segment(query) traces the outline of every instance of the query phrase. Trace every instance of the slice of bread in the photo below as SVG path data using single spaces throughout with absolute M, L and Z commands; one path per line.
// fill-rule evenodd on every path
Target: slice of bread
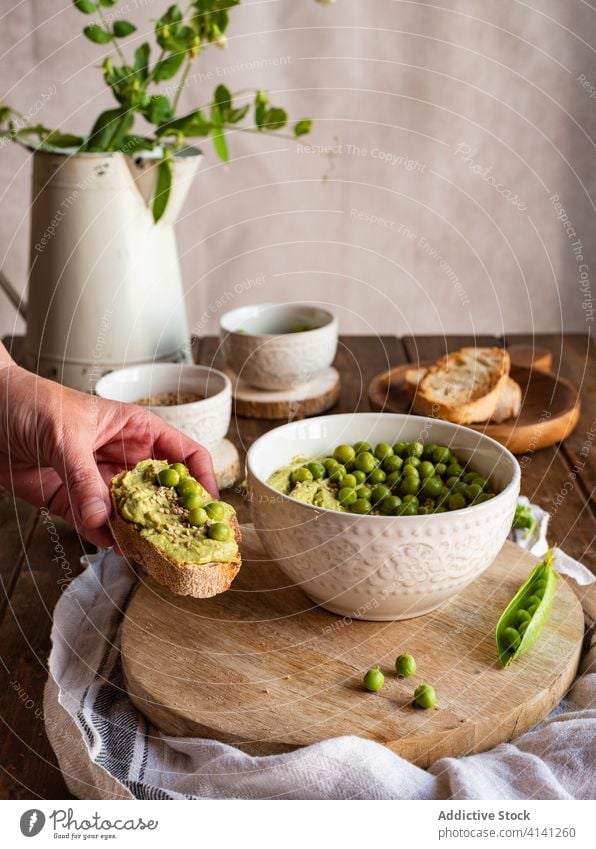
M 421 367 L 419 368 L 410 368 L 406 370 L 404 377 L 405 387 L 410 400 L 413 401 L 417 391 L 419 384 L 427 371 L 427 367 Z
M 521 408 L 522 396 L 522 392 L 521 388 L 512 378 L 508 378 L 496 408 L 490 419 L 491 423 L 499 423 L 518 416 Z
M 443 357 L 425 373 L 417 388 L 413 409 L 419 414 L 441 418 L 455 423 L 464 424 L 488 421 L 495 413 L 509 376 L 510 362 L 508 353 L 502 348 L 482 348 L 466 347 Z
M 187 595 L 199 598 L 206 598 L 227 591 L 240 569 L 241 565 L 240 553 L 237 562 L 215 562 L 204 564 L 182 564 L 170 557 L 141 535 L 136 525 L 124 519 L 118 512 L 114 490 L 114 486 L 125 473 L 123 472 L 112 479 L 110 487 L 114 509 L 110 522 L 110 527 L 115 540 L 122 552 L 131 560 L 140 565 L 159 583 L 166 586 L 176 595 Z M 241 538 L 240 529 L 235 515 L 231 522 L 232 527 L 237 543 Z

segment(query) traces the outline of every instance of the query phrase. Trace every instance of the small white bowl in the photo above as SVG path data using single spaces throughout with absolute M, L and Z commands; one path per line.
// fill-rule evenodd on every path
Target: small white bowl
M 223 315 L 220 321 L 220 335 L 224 356 L 231 369 L 242 379 L 256 388 L 267 390 L 292 389 L 318 375 L 330 366 L 335 356 L 337 345 L 338 327 L 336 318 L 328 311 L 318 307 L 301 304 L 278 304 L 266 303 L 237 308 Z M 294 327 L 307 326 L 308 330 L 292 332 Z
M 286 424 L 264 434 L 251 446 L 246 460 L 253 522 L 266 550 L 292 582 L 300 586 L 313 601 L 335 613 L 352 618 L 379 621 L 411 618 L 427 613 L 464 588 L 494 561 L 510 530 L 520 486 L 520 467 L 514 456 L 500 444 L 478 432 L 440 420 L 407 415 L 376 413 L 356 413 L 324 416 Z M 473 459 L 473 468 L 490 480 L 497 494 L 492 500 L 460 510 L 420 516 L 361 516 L 315 507 L 280 493 L 266 483 L 269 476 L 299 454 L 309 457 L 329 454 L 338 444 L 360 441 L 393 443 L 398 440 L 444 443 L 465 460 Z
M 215 448 L 227 433 L 231 419 L 232 399 L 231 383 L 228 377 L 220 371 L 206 366 L 169 363 L 150 363 L 116 370 L 102 377 L 95 386 L 95 393 L 104 398 L 133 404 L 141 399 L 168 392 L 194 392 L 203 396 L 202 400 L 171 406 L 151 406 L 147 408 L 209 450 Z

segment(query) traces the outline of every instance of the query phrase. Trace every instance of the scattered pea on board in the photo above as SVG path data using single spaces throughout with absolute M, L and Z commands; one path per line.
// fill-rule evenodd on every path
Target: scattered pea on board
M 517 658 L 531 649 L 535 643 L 547 620 L 551 610 L 559 575 L 554 571 L 553 548 L 546 555 L 544 561 L 538 564 L 505 609 L 496 626 L 496 643 L 500 661 L 503 667 L 507 667 Z

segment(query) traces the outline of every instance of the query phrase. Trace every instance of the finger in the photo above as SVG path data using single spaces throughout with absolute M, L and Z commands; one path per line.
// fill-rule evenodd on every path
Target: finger
M 82 525 L 83 529 L 98 529 L 107 523 L 111 513 L 111 500 L 108 488 L 100 473 L 91 448 L 84 438 L 71 438 L 63 447 L 63 453 L 54 467 L 64 482 L 68 495 L 69 506 L 77 525 Z
M 205 448 L 179 431 L 171 427 L 156 416 L 156 421 L 151 421 L 154 456 L 162 456 L 171 462 L 182 461 L 187 465 L 191 473 L 209 492 L 213 497 L 217 498 L 219 494 L 214 472 L 211 456 Z

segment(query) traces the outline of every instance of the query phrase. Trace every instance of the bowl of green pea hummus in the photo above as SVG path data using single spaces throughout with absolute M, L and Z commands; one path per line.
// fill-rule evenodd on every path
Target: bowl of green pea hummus
M 301 587 L 311 601 L 343 617 L 379 621 L 405 619 L 429 613 L 466 586 L 493 563 L 510 530 L 520 485 L 520 467 L 514 456 L 500 444 L 478 432 L 438 419 L 387 413 L 360 413 L 323 416 L 291 423 L 275 428 L 255 441 L 247 454 L 247 477 L 253 522 L 268 556 L 277 561 L 290 581 Z M 339 500 L 339 484 L 326 476 L 296 482 L 295 470 L 324 461 L 339 444 L 355 444 L 363 440 L 391 445 L 401 440 L 444 444 L 491 482 L 495 497 L 464 509 L 420 515 L 385 515 L 375 510 L 359 516 Z

